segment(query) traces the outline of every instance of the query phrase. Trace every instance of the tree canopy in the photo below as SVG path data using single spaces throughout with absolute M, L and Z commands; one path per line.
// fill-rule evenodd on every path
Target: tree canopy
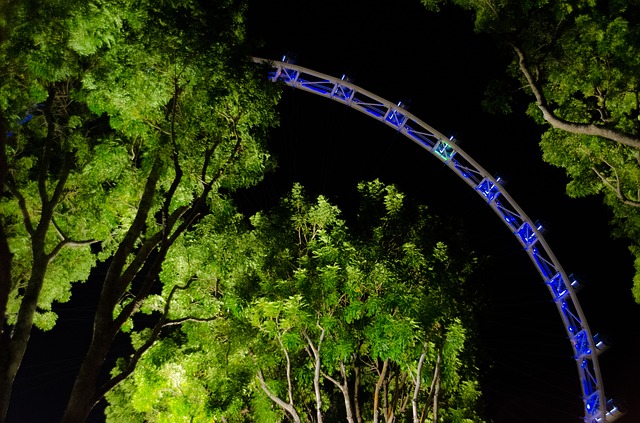
M 109 393 L 108 421 L 131 421 L 131 415 L 142 421 L 281 421 L 409 421 L 480 422 L 478 411 L 479 390 L 469 334 L 477 304 L 469 277 L 477 262 L 473 252 L 465 251 L 455 232 L 428 213 L 424 206 L 415 207 L 395 188 L 376 181 L 359 185 L 360 206 L 352 225 L 348 225 L 338 208 L 321 195 L 312 202 L 297 184 L 277 209 L 252 216 L 250 231 L 228 232 L 231 237 L 193 241 L 190 258 L 200 271 L 195 283 L 208 284 L 217 294 L 216 319 L 206 322 L 189 322 L 164 337 L 146 353 L 133 375 Z M 234 252 L 235 259 L 217 254 L 221 249 Z M 216 271 L 222 266 L 226 271 L 224 278 Z M 206 261 L 201 261 L 203 251 L 209 252 Z
M 547 127 L 540 141 L 544 161 L 565 169 L 570 180 L 566 191 L 573 197 L 600 194 L 613 212 L 614 234 L 630 241 L 630 251 L 636 256 L 633 296 L 640 303 L 640 143 L 640 8 L 637 2 L 584 0 L 538 1 L 421 0 L 428 8 L 435 9 L 446 3 L 451 3 L 473 12 L 476 31 L 491 34 L 513 54 L 508 73 L 513 79 L 494 83 L 488 90 L 487 105 L 494 110 L 510 111 L 516 94 L 524 86 L 531 95 L 528 114 L 540 124 Z
M 163 327 L 205 317 L 205 312 L 180 306 L 176 292 L 187 288 L 169 266 L 182 260 L 184 238 L 191 237 L 192 226 L 198 222 L 205 238 L 229 217 L 228 192 L 257 183 L 271 164 L 262 142 L 266 129 L 276 124 L 277 88 L 264 81 L 255 65 L 248 63 L 242 1 L 210 1 L 204 9 L 199 1 L 108 1 L 10 0 L 0 4 L 0 189 L 0 287 L 0 420 L 4 419 L 9 403 L 11 387 L 23 357 L 33 325 L 49 331 L 57 320 L 51 304 L 70 300 L 72 283 L 87 280 L 100 285 L 102 292 L 96 308 L 93 336 L 65 414 L 64 421 L 82 421 L 101 396 L 132 372 L 141 354 L 154 342 Z M 150 294 L 162 291 L 159 301 L 165 311 L 148 321 L 152 333 L 137 345 L 122 372 L 102 381 L 103 362 L 117 333 L 128 328 L 136 314 L 143 310 Z M 98 261 L 105 263 L 106 273 L 91 275 Z

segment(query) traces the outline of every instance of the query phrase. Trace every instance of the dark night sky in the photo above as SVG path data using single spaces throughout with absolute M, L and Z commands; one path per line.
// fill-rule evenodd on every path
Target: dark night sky
M 488 81 L 502 73 L 509 57 L 497 50 L 493 41 L 473 34 L 471 18 L 453 11 L 433 15 L 420 7 L 419 0 L 314 2 L 277 0 L 251 0 L 248 22 L 251 34 L 265 42 L 254 54 L 276 60 L 286 52 L 296 52 L 298 64 L 336 77 L 347 71 L 359 86 L 389 100 L 410 99 L 412 113 L 435 128 L 460 140 L 462 148 L 486 169 L 508 180 L 507 190 L 532 219 L 541 219 L 547 228 L 546 239 L 567 272 L 579 275 L 586 286 L 578 295 L 593 332 L 605 333 L 615 345 L 600 358 L 607 395 L 626 399 L 631 410 L 620 422 L 640 422 L 640 369 L 636 357 L 640 347 L 636 324 L 640 322 L 640 307 L 633 303 L 630 292 L 634 263 L 623 242 L 610 240 L 609 215 L 598 198 L 568 199 L 564 193 L 565 177 L 563 171 L 543 164 L 537 142 L 540 132 L 519 109 L 513 115 L 497 117 L 484 113 L 479 105 Z M 270 147 L 279 160 L 279 169 L 258 187 L 240 195 L 246 210 L 254 211 L 271 205 L 298 180 L 313 194 L 323 194 L 347 209 L 358 181 L 376 178 L 398 185 L 400 189 L 428 205 L 437 213 L 459 218 L 472 248 L 491 257 L 481 275 L 491 300 L 481 320 L 479 336 L 485 348 L 483 359 L 483 390 L 487 405 L 487 417 L 498 423 L 560 423 L 581 421 L 582 404 L 577 373 L 566 333 L 546 287 L 520 245 L 481 198 L 436 159 L 388 127 L 334 102 L 287 88 L 281 106 L 281 127 L 271 135 Z M 85 284 L 74 291 L 76 300 L 60 307 L 59 330 L 35 334 L 14 390 L 14 405 L 8 421 L 17 423 L 58 421 L 82 352 L 63 349 L 63 345 L 88 341 L 92 290 Z M 91 421 L 102 421 L 97 415 Z

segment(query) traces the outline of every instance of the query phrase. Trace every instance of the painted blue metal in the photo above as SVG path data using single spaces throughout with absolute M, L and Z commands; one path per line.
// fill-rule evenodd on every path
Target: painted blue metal
M 612 422 L 622 415 L 620 408 L 605 397 L 597 355 L 606 348 L 604 343 L 593 337 L 577 298 L 575 288 L 579 287 L 564 271 L 541 233 L 542 227 L 530 220 L 501 184 L 459 147 L 454 140 L 445 136 L 407 111 L 400 102 L 396 105 L 351 83 L 345 78 L 339 79 L 289 63 L 254 58 L 255 63 L 270 64 L 269 79 L 299 89 L 337 101 L 357 110 L 394 128 L 439 159 L 480 195 L 501 219 L 522 245 L 549 289 L 564 325 L 572 347 L 581 383 L 585 423 Z

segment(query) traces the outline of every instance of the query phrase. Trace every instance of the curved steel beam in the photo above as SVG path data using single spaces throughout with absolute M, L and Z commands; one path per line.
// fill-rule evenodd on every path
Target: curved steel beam
M 254 62 L 269 66 L 269 80 L 337 101 L 354 109 L 395 129 L 439 159 L 484 199 L 518 240 L 531 260 L 548 288 L 562 320 L 571 344 L 581 384 L 585 423 L 612 422 L 623 414 L 612 401 L 606 402 L 598 359 L 598 355 L 607 348 L 597 335 L 593 336 L 576 294 L 578 283 L 566 274 L 541 233 L 541 227 L 530 219 L 503 187 L 499 178 L 494 178 L 457 145 L 454 139 L 450 139 L 407 111 L 401 103 L 395 104 L 353 84 L 344 77 L 340 79 L 283 61 L 274 61 L 261 58 L 252 58 Z

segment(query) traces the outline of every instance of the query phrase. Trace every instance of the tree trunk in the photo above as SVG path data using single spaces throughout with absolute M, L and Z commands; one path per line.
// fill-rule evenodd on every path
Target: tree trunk
M 3 223 L 0 219 L 0 338 L 4 330 L 6 307 L 7 309 L 9 295 L 12 287 L 11 276 L 12 254 L 9 248 L 7 236 Z M 7 153 L 6 149 L 8 140 L 7 137 L 7 123 L 4 115 L 0 110 L 0 195 L 3 195 L 5 191 L 5 183 L 8 172 Z
M 19 369 L 28 344 L 39 297 L 43 284 L 48 262 L 48 258 L 44 252 L 44 235 L 47 231 L 43 227 L 48 225 L 41 224 L 33 236 L 32 249 L 34 258 L 32 272 L 21 303 L 16 324 L 11 332 L 3 334 L 0 338 L 0 422 L 4 422 L 8 411 L 14 380 Z
M 357 423 L 362 423 L 362 419 L 359 404 L 359 388 L 360 374 L 360 370 L 358 366 L 356 364 L 355 369 L 354 392 L 354 402 L 355 412 Z
M 314 346 L 309 336 L 305 333 L 304 335 L 313 354 L 314 362 L 314 377 L 313 382 L 316 400 L 316 415 L 317 423 L 323 423 L 322 410 L 322 399 L 320 387 L 321 365 L 321 360 L 320 351 L 325 335 L 325 329 L 318 324 L 317 325 L 321 332 L 317 347 Z
M 113 312 L 120 298 L 129 286 L 130 281 L 127 275 L 129 271 L 137 274 L 146 257 L 141 258 L 141 250 L 145 250 L 146 244 L 142 245 L 132 263 L 127 267 L 127 257 L 134 251 L 135 243 L 145 228 L 145 222 L 152 204 L 157 182 L 160 175 L 161 164 L 157 159 L 145 183 L 145 187 L 138 206 L 138 210 L 132 223 L 114 255 L 104 280 L 94 319 L 93 333 L 89 349 L 84 359 L 78 374 L 61 422 L 66 423 L 76 423 L 85 421 L 92 409 L 100 398 L 97 394 L 99 378 L 105 358 L 120 327 L 118 322 L 114 322 Z M 157 257 L 146 275 L 141 291 L 153 281 L 159 272 L 161 260 Z M 124 309 L 116 319 L 120 321 L 124 318 L 128 317 L 135 311 L 131 308 L 128 316 L 123 316 Z
M 261 387 L 268 397 L 285 411 L 290 414 L 294 422 L 295 423 L 301 423 L 301 419 L 295 408 L 291 399 L 289 403 L 285 402 L 270 391 L 265 381 L 261 370 L 258 370 L 256 377 L 257 377 L 261 385 Z
M 115 335 L 115 331 L 109 331 L 104 324 L 96 323 L 94 330 L 94 335 L 90 346 L 79 371 L 69 400 L 62 419 L 61 423 L 77 423 L 84 422 L 97 402 L 101 398 L 96 398 L 98 380 L 103 364 Z
M 343 395 L 345 406 L 346 417 L 348 423 L 354 423 L 353 414 L 350 397 L 348 385 L 348 381 L 344 364 L 344 361 L 340 360 L 340 371 L 342 379 L 342 383 L 338 381 L 327 374 L 323 373 L 323 376 L 330 381 L 339 388 Z
M 421 373 L 425 358 L 426 358 L 426 352 L 428 344 L 426 340 L 423 347 L 423 351 L 420 357 L 417 368 L 415 385 L 412 400 L 412 404 L 413 422 L 417 423 L 421 422 L 418 416 L 418 409 L 417 400 L 421 385 Z
M 438 404 L 440 385 L 440 376 L 439 374 L 436 383 L 435 390 L 433 398 L 433 421 L 434 423 L 438 423 Z
M 383 364 L 383 367 L 380 373 L 378 380 L 376 384 L 374 393 L 373 416 L 373 423 L 379 423 L 379 399 L 380 389 L 386 376 L 386 374 L 389 362 L 389 359 L 386 359 Z
M 441 352 L 437 356 L 436 368 L 434 374 L 434 380 L 435 386 L 433 386 L 432 394 L 433 398 L 433 423 L 438 423 L 438 404 L 440 385 L 441 371 L 440 366 L 441 368 Z
M 349 394 L 348 381 L 345 368 L 343 361 L 340 361 L 340 367 L 341 375 L 343 379 L 343 383 L 342 390 L 344 398 L 346 414 L 347 422 L 350 423 L 354 423 L 353 411 L 352 410 L 350 396 Z

